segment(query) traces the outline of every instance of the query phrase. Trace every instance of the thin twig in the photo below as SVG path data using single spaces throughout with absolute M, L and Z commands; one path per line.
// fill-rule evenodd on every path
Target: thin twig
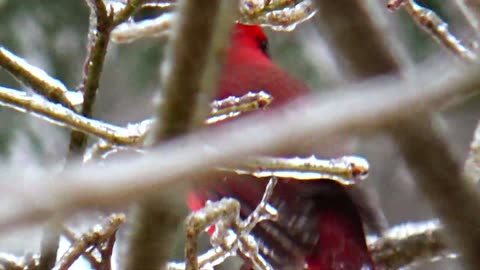
M 108 242 L 110 238 L 115 235 L 117 231 L 119 226 L 124 223 L 126 217 L 122 214 L 113 214 L 106 219 L 101 225 L 97 225 L 89 232 L 83 235 L 75 242 L 72 245 L 62 256 L 57 263 L 54 270 L 67 270 L 78 258 L 84 254 L 89 247 L 94 246 L 100 245 L 101 243 Z
M 250 24 L 257 24 L 270 27 L 276 30 L 285 30 L 290 31 L 294 29 L 296 25 L 309 19 L 314 16 L 316 11 L 311 0 L 293 1 L 289 0 L 269 1 L 259 1 L 243 0 L 240 4 L 241 15 L 239 19 L 240 22 Z
M 91 118 L 101 76 L 112 29 L 119 24 L 123 22 L 133 15 L 143 0 L 130 0 L 127 4 L 118 14 L 114 15 L 113 10 L 108 10 L 103 0 L 87 0 L 91 10 L 90 19 L 91 24 L 89 27 L 90 31 L 89 36 L 89 42 L 87 45 L 89 51 L 84 66 L 84 73 L 82 81 L 83 98 L 84 102 L 80 112 L 84 116 Z M 76 131 L 72 131 L 70 139 L 69 152 L 69 157 L 72 158 L 82 153 L 85 149 L 87 140 L 87 135 L 81 132 Z
M 114 18 L 113 19 L 112 26 L 114 27 L 124 22 L 132 16 L 137 11 L 144 2 L 147 2 L 147 0 L 128 0 L 127 4 L 119 13 L 115 14 Z
M 59 103 L 63 106 L 75 111 L 74 106 L 83 103 L 76 100 L 69 99 L 69 96 L 76 95 L 76 93 L 67 90 L 67 88 L 59 81 L 51 77 L 43 70 L 28 63 L 23 59 L 19 57 L 2 47 L 0 47 L 0 66 L 9 72 L 12 76 L 28 86 L 31 87 L 33 91 L 43 96 L 47 99 L 55 103 Z
M 406 0 L 402 1 L 394 0 L 389 5 L 390 9 L 393 10 L 403 7 L 419 26 L 447 49 L 457 56 L 466 60 L 471 61 L 476 60 L 477 58 L 476 54 L 455 37 L 448 29 L 448 24 L 444 21 L 433 11 L 417 4 L 414 0 Z
M 127 22 L 119 25 L 112 31 L 111 36 L 112 41 L 116 43 L 130 43 L 139 39 L 144 38 L 157 38 L 170 35 L 171 24 L 174 20 L 174 13 L 169 12 L 161 15 L 161 16 L 151 19 L 146 19 L 139 22 Z
M 74 232 L 64 225 L 62 228 L 62 235 L 66 238 L 67 238 L 70 243 L 73 244 L 78 241 L 79 241 L 77 236 Z M 97 258 L 90 252 L 86 252 L 81 255 L 91 264 L 92 269 L 98 269 L 99 266 L 101 262 L 97 260 Z
M 104 0 L 87 0 L 90 10 L 89 41 L 87 45 L 89 51 L 84 66 L 84 73 L 82 81 L 83 98 L 84 102 L 80 111 L 81 115 L 88 117 L 92 117 L 93 106 L 95 102 L 101 74 L 109 41 L 109 37 L 113 18 L 113 14 L 109 14 L 103 1 Z M 70 136 L 70 140 L 68 158 L 71 159 L 82 154 L 86 146 L 87 140 L 87 135 L 79 131 L 73 130 Z
M 114 144 L 133 145 L 138 143 L 142 135 L 139 130 L 133 127 L 129 128 L 124 128 L 108 124 L 100 121 L 87 118 L 76 113 L 58 104 L 51 103 L 39 96 L 30 95 L 22 91 L 0 87 L 0 104 L 23 112 L 25 111 L 33 113 L 36 116 L 62 126 L 67 126 L 75 130 L 81 131 L 87 134 L 91 134 Z
M 335 181 L 342 185 L 350 185 L 355 184 L 368 177 L 369 167 L 368 161 L 360 157 L 354 156 L 345 156 L 333 159 L 319 159 L 314 156 L 306 158 L 301 158 L 297 157 L 291 158 L 263 157 L 255 157 L 250 159 L 244 164 L 237 164 L 235 167 L 226 169 L 222 167 L 222 170 L 232 171 L 238 174 L 246 174 L 261 178 L 269 177 L 290 178 L 300 181 L 304 181 L 326 179 Z
M 263 197 L 253 212 L 244 220 L 240 220 L 240 205 L 237 200 L 230 198 L 224 198 L 220 201 L 208 203 L 205 207 L 190 214 L 185 221 L 185 227 L 187 239 L 185 254 L 185 264 L 181 263 L 169 263 L 166 269 L 185 269 L 189 270 L 200 269 L 205 269 L 204 267 L 216 266 L 225 261 L 228 257 L 240 254 L 244 257 L 250 260 L 253 265 L 260 269 L 272 269 L 268 262 L 259 254 L 256 240 L 251 236 L 251 232 L 260 222 L 268 220 L 273 221 L 278 218 L 278 212 L 268 202 L 273 194 L 273 190 L 278 180 L 274 177 L 270 179 Z M 210 239 L 213 248 L 203 254 L 198 255 L 197 244 L 198 236 L 212 225 L 215 225 L 215 231 Z

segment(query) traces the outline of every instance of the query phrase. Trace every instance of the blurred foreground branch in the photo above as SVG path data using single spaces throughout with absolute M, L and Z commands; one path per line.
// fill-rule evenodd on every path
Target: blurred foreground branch
M 454 256 L 452 252 L 448 250 L 448 248 L 443 238 L 443 229 L 437 220 L 431 220 L 420 222 L 411 222 L 395 226 L 384 233 L 382 237 L 369 237 L 368 242 L 369 249 L 371 250 L 373 258 L 377 266 L 381 269 L 398 269 L 414 265 L 424 261 L 429 261 L 443 257 Z
M 205 78 L 205 74 L 216 62 L 209 62 L 209 52 L 213 45 L 212 41 L 215 34 L 229 35 L 229 30 L 233 22 L 217 21 L 215 20 L 221 11 L 221 1 L 212 1 L 204 2 L 184 0 L 179 2 L 176 20 L 173 25 L 172 34 L 166 49 L 167 54 L 162 65 L 161 77 L 162 81 L 162 102 L 158 105 L 157 114 L 158 120 L 151 135 L 152 144 L 157 145 L 189 132 L 196 126 L 204 121 L 203 115 L 199 115 L 199 119 L 195 118 L 197 106 L 204 105 L 205 117 L 208 112 L 208 103 L 211 99 L 210 95 L 206 95 L 206 102 L 201 102 L 200 95 L 206 93 L 207 89 L 202 89 L 202 82 Z M 165 265 L 171 253 L 175 232 L 180 221 L 180 217 L 174 206 L 173 200 L 161 195 L 158 189 L 158 194 L 149 194 L 141 200 L 136 213 L 135 224 L 130 242 L 129 256 L 126 269 L 131 270 L 139 269 L 154 270 Z M 218 26 L 224 23 L 231 24 L 221 32 Z M 214 88 L 207 91 L 214 91 L 216 83 L 214 80 L 209 86 Z M 232 18 L 231 14 L 227 14 L 228 18 Z M 191 261 L 187 261 L 188 268 Z
M 21 185 L 20 181 L 0 183 L 0 189 L 5 191 L 0 208 L 0 231 L 14 226 L 44 220 L 56 212 L 71 214 L 81 209 L 92 207 L 120 205 L 152 193 L 159 189 L 175 186 L 190 179 L 199 179 L 211 170 L 212 166 L 228 165 L 246 158 L 248 154 L 271 152 L 279 150 L 293 140 L 301 141 L 306 136 L 316 135 L 317 142 L 326 142 L 330 138 L 343 134 L 356 134 L 377 131 L 408 115 L 414 115 L 440 107 L 452 98 L 477 93 L 480 85 L 476 69 L 450 68 L 441 78 L 437 77 L 438 71 L 428 66 L 428 72 L 421 72 L 421 79 L 409 81 L 391 77 L 375 79 L 367 83 L 347 87 L 339 94 L 319 94 L 302 101 L 302 106 L 292 104 L 274 115 L 264 116 L 248 116 L 213 130 L 202 131 L 182 139 L 177 139 L 158 147 L 146 156 L 129 159 L 122 159 L 103 166 L 95 165 L 80 167 L 73 166 L 68 168 L 60 175 L 37 175 L 34 181 L 18 172 L 4 172 L 4 177 L 11 179 L 24 179 L 29 185 Z M 371 100 L 378 101 L 372 105 Z

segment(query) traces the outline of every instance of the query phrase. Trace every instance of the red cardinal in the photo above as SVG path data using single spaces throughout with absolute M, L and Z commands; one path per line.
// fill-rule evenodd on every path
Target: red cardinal
M 300 182 L 289 179 L 279 179 L 270 203 L 278 209 L 279 217 L 276 222 L 267 221 L 259 224 L 252 232 L 259 243 L 261 253 L 275 269 L 345 270 L 360 270 L 375 269 L 365 242 L 365 236 L 359 211 L 342 186 L 332 181 L 320 181 Z M 221 77 L 217 99 L 221 99 L 231 96 L 241 96 L 251 91 L 266 91 L 274 97 L 272 107 L 277 107 L 309 93 L 309 87 L 301 81 L 297 80 L 274 64 L 269 57 L 267 49 L 267 37 L 259 26 L 237 24 L 233 31 L 232 41 Z M 189 198 L 188 203 L 192 210 L 197 210 L 205 205 L 206 200 L 218 200 L 223 197 L 234 197 L 242 204 L 241 213 L 243 219 L 257 206 L 265 189 L 266 181 L 249 176 L 229 175 L 196 189 Z

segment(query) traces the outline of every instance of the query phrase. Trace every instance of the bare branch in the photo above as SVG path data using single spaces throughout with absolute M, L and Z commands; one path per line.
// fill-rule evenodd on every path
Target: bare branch
M 205 121 L 207 124 L 211 124 L 219 122 L 228 119 L 232 118 L 237 117 L 245 113 L 262 109 L 268 106 L 272 101 L 273 97 L 265 92 L 261 91 L 257 93 L 250 92 L 240 97 L 233 97 L 235 96 L 228 97 L 222 100 L 216 100 L 211 103 L 210 117 Z
M 78 241 L 79 241 L 77 235 L 71 230 L 68 227 L 64 226 L 62 228 L 62 235 L 66 238 L 67 238 L 70 243 L 73 244 Z M 101 263 L 91 252 L 86 252 L 81 255 L 91 264 L 92 269 L 98 269 L 98 268 Z
M 39 68 L 31 65 L 21 58 L 15 55 L 4 48 L 0 46 L 0 66 L 6 70 L 14 77 L 26 85 L 32 88 L 33 91 L 43 96 L 54 103 L 58 103 L 74 111 L 74 106 L 83 103 L 80 93 L 69 91 L 67 89 L 61 82 L 49 76 L 46 72 Z
M 240 4 L 241 15 L 239 21 L 243 23 L 252 24 L 257 24 L 270 27 L 275 30 L 291 31 L 299 24 L 309 19 L 314 15 L 316 11 L 311 0 L 293 1 L 289 0 L 267 1 L 261 1 L 243 0 Z
M 174 14 L 169 12 L 162 15 L 153 19 L 146 19 L 136 23 L 134 22 L 127 22 L 119 25 L 112 31 L 111 36 L 112 41 L 116 43 L 130 43 L 139 39 L 148 37 L 150 38 L 154 37 L 156 38 L 170 35 L 171 24 L 174 19 Z
M 147 0 L 128 0 L 126 5 L 125 5 L 121 11 L 116 14 L 115 15 L 113 19 L 112 26 L 114 27 L 124 22 L 132 16 L 141 6 L 144 2 L 147 2 Z
M 470 25 L 475 31 L 477 35 L 477 37 L 480 33 L 480 17 L 478 13 L 480 9 L 480 3 L 474 0 L 455 0 L 454 2 L 458 7 L 465 17 Z
M 108 45 L 111 28 L 111 24 L 113 19 L 112 14 L 108 14 L 105 4 L 102 0 L 86 0 L 86 1 L 90 8 L 89 40 L 87 46 L 88 50 L 87 57 L 84 64 L 84 72 L 82 80 L 83 99 L 84 101 L 80 112 L 83 116 L 90 117 L 92 116 L 93 106 L 95 102 L 98 86 Z M 77 156 L 83 152 L 86 146 L 87 140 L 87 135 L 79 131 L 73 130 L 70 136 L 70 140 L 68 158 L 71 159 Z
M 51 103 L 39 96 L 31 95 L 21 91 L 0 87 L 0 105 L 6 106 L 22 112 L 30 112 L 43 119 L 54 123 L 61 126 L 67 126 L 73 129 L 97 136 L 114 144 L 127 145 L 135 144 L 139 142 L 142 135 L 139 130 L 133 127 L 129 128 L 123 128 L 108 124 L 100 121 L 87 118 L 76 113 L 58 104 Z
M 89 247 L 93 246 L 97 246 L 109 241 L 114 236 L 117 231 L 119 226 L 124 223 L 126 217 L 122 214 L 113 214 L 106 219 L 101 225 L 97 225 L 89 232 L 83 235 L 76 241 L 72 245 L 62 256 L 57 263 L 54 270 L 67 270 L 78 258 L 84 254 Z
M 328 160 L 315 158 L 315 155 L 307 158 L 301 158 L 297 157 L 291 158 L 261 157 L 255 157 L 250 159 L 244 164 L 237 165 L 233 168 L 223 169 L 220 170 L 225 170 L 232 171 L 238 174 L 246 174 L 261 178 L 270 177 L 291 178 L 300 181 L 304 181 L 326 179 L 335 181 L 342 185 L 350 185 L 355 184 L 365 179 L 368 175 L 369 166 L 368 161 L 360 157 L 352 156 L 345 156 L 338 158 Z

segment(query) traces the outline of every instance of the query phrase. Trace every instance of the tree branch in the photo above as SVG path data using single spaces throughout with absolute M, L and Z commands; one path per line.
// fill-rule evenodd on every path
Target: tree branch
M 63 106 L 75 112 L 74 105 L 82 104 L 82 101 L 74 100 L 70 99 L 74 95 L 78 97 L 75 92 L 68 91 L 66 87 L 59 81 L 49 76 L 46 72 L 39 68 L 31 65 L 21 58 L 15 55 L 4 48 L 0 47 L 0 66 L 10 73 L 13 77 L 28 86 L 32 88 L 33 91 L 43 96 L 52 102 L 59 103 Z
M 407 81 L 396 78 L 379 78 L 364 84 L 350 86 L 342 89 L 341 94 L 318 94 L 301 101 L 302 106 L 292 104 L 276 114 L 267 116 L 255 115 L 247 116 L 232 123 L 227 123 L 213 130 L 202 131 L 188 137 L 175 140 L 158 147 L 148 155 L 115 161 L 102 166 L 98 165 L 86 166 L 70 166 L 61 174 L 47 174 L 32 176 L 27 176 L 18 171 L 12 172 L 3 171 L 3 178 L 16 180 L 0 183 L 0 188 L 4 193 L 0 207 L 0 231 L 37 221 L 42 221 L 56 213 L 70 215 L 79 210 L 91 207 L 116 206 L 165 190 L 206 176 L 213 166 L 224 166 L 244 160 L 249 154 L 270 153 L 280 150 L 293 140 L 300 141 L 307 136 L 315 136 L 318 142 L 326 142 L 339 135 L 366 133 L 381 130 L 409 114 L 413 116 L 438 108 L 454 97 L 477 93 L 480 86 L 477 69 L 470 66 L 466 69 L 456 69 L 452 67 L 440 77 L 435 67 L 441 67 L 445 65 L 439 64 L 426 67 L 427 73 L 417 72 L 420 79 Z M 377 101 L 372 105 L 371 100 Z

